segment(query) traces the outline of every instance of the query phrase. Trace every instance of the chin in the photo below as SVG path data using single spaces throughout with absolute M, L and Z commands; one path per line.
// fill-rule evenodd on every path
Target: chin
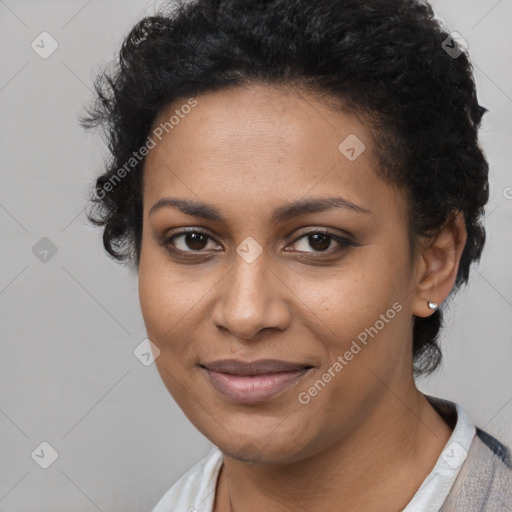
M 209 437 L 210 441 L 216 445 L 225 455 L 233 459 L 246 464 L 282 464 L 294 462 L 301 460 L 306 457 L 305 453 L 307 449 L 296 437 L 288 432 L 277 435 L 274 432 L 269 435 L 264 433 L 259 439 L 254 432 L 250 433 L 238 433 L 232 435 L 227 434 L 222 439 Z

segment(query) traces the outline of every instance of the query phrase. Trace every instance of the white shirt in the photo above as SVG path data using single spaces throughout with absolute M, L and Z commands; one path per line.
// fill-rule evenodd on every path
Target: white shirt
M 465 460 L 476 431 L 475 425 L 458 404 L 445 400 L 425 395 L 430 402 L 435 401 L 443 402 L 456 410 L 457 418 L 455 427 L 436 464 L 406 507 L 402 512 L 430 512 L 439 510 L 446 498 Z M 217 480 L 223 461 L 223 453 L 214 445 L 209 453 L 180 478 L 164 495 L 151 512 L 212 512 L 214 503 Z

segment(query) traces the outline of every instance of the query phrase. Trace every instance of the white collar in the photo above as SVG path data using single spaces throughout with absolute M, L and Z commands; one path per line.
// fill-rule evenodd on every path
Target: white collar
M 417 512 L 438 511 L 446 499 L 459 473 L 461 467 L 467 457 L 471 444 L 476 433 L 476 429 L 473 422 L 459 405 L 453 402 L 428 395 L 423 395 L 443 417 L 448 410 L 455 411 L 457 418 L 454 430 L 443 450 L 434 467 L 406 507 L 402 512 Z

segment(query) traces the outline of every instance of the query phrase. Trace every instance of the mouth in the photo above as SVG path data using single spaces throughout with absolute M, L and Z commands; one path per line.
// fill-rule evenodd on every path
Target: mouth
M 251 404 L 266 401 L 279 395 L 297 384 L 313 367 L 312 365 L 268 359 L 249 362 L 243 362 L 235 360 L 220 360 L 198 365 L 208 374 L 210 384 L 225 397 L 236 403 Z

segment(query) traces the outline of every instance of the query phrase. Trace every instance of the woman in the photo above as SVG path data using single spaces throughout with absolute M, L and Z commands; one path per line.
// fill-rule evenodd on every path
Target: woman
M 193 424 L 215 445 L 211 452 L 168 490 L 153 511 L 398 511 L 511 510 L 512 476 L 509 449 L 475 425 L 458 404 L 420 393 L 413 377 L 431 373 L 440 365 L 441 355 L 437 341 L 442 322 L 442 306 L 468 278 L 471 263 L 479 260 L 486 236 L 481 220 L 488 197 L 488 164 L 478 144 L 478 127 L 486 109 L 478 105 L 471 67 L 462 43 L 439 27 L 428 4 L 415 1 L 195 0 L 138 22 L 123 44 L 117 67 L 97 79 L 98 100 L 84 124 L 105 126 L 112 156 L 95 185 L 91 221 L 102 227 L 106 251 L 119 261 L 128 261 L 138 276 L 141 308 L 158 371 L 167 389 Z

